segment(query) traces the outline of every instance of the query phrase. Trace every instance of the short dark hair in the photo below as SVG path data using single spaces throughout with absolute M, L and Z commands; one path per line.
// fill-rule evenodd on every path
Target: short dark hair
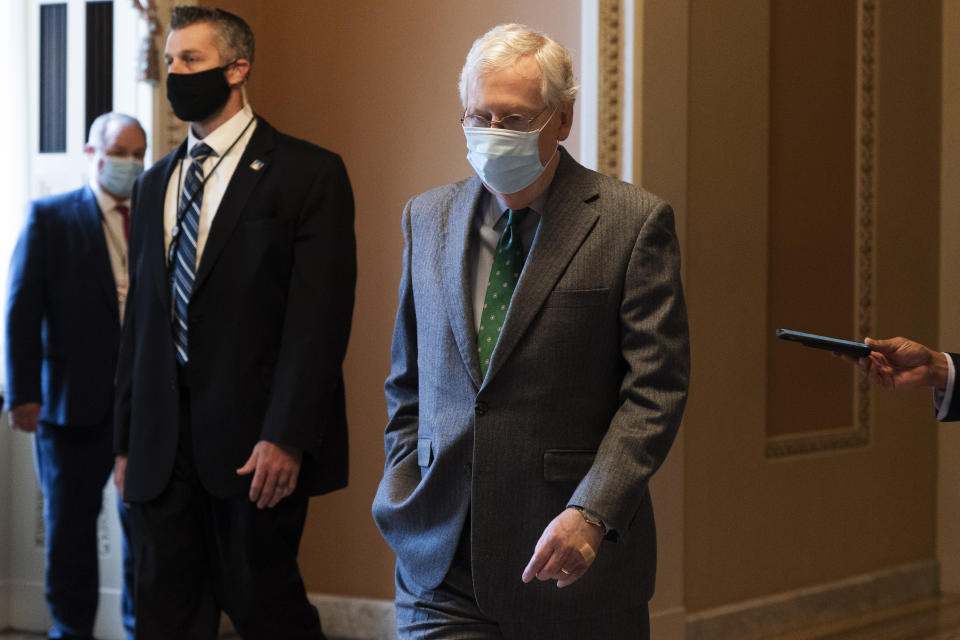
M 235 14 L 219 9 L 194 6 L 178 6 L 172 10 L 169 28 L 173 30 L 178 30 L 194 24 L 207 23 L 213 27 L 218 37 L 217 49 L 223 61 L 231 61 L 237 59 L 245 59 L 253 64 L 255 45 L 253 31 L 244 20 Z

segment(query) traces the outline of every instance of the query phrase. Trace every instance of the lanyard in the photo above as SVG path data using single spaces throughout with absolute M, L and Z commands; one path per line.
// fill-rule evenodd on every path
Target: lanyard
M 220 157 L 212 169 L 204 177 L 200 185 L 190 196 L 185 204 L 181 203 L 182 193 L 182 171 L 185 158 L 181 158 L 180 164 L 178 169 L 176 222 L 171 231 L 171 241 L 167 256 L 167 270 L 168 282 L 172 285 L 175 259 L 178 251 L 180 232 L 187 209 L 191 206 L 195 199 L 203 190 L 206 183 L 244 135 L 257 117 L 254 115 L 237 137 Z

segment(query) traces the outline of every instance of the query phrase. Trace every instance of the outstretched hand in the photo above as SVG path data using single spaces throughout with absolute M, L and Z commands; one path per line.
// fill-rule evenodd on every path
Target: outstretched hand
M 946 356 L 919 343 L 902 337 L 898 337 L 886 340 L 876 340 L 866 337 L 865 342 L 872 350 L 869 356 L 859 359 L 857 363 L 862 373 L 870 382 L 888 390 L 927 387 L 942 388 L 946 386 L 948 371 Z

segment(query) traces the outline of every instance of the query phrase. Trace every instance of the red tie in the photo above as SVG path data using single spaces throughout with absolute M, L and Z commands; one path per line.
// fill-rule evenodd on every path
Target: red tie
M 122 215 L 124 228 L 125 238 L 129 241 L 130 220 L 129 213 L 129 207 L 125 205 L 118 204 L 115 206 L 116 212 L 117 211 Z

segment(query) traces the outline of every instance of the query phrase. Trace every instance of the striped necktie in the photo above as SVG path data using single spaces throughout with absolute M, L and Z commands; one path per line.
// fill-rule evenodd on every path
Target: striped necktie
M 197 259 L 197 241 L 204 180 L 202 164 L 206 158 L 216 154 L 206 143 L 198 143 L 189 151 L 193 161 L 188 169 L 180 197 L 180 217 L 173 280 L 174 320 L 174 337 L 177 361 L 182 365 L 188 362 L 188 307 L 194 284 Z
M 502 329 L 509 305 L 523 265 L 522 241 L 520 236 L 519 227 L 530 208 L 518 210 L 508 210 L 508 219 L 494 252 L 489 281 L 486 292 L 478 335 L 478 353 L 482 375 L 486 376 L 491 357 Z

